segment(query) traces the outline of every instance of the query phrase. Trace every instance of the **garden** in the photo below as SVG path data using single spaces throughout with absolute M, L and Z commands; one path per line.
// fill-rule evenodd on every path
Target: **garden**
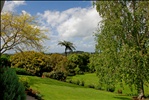
M 3 74 L 3 75 L 1 73 L 1 83 L 6 78 L 2 76 L 7 74 L 9 74 L 7 76 L 10 83 L 14 82 L 14 78 L 10 79 L 9 77 L 15 76 L 15 75 L 19 77 L 16 81 L 17 83 L 18 79 L 23 85 L 25 94 L 29 95 L 39 100 L 50 100 L 48 99 L 57 100 L 64 100 L 62 99 L 71 100 L 69 99 L 82 100 L 82 99 L 91 100 L 101 99 L 108 100 L 131 100 L 132 98 L 137 96 L 137 89 L 133 85 L 130 89 L 129 85 L 125 84 L 122 87 L 120 83 L 115 83 L 114 87 L 105 85 L 103 86 L 100 85 L 99 78 L 97 75 L 96 70 L 94 64 L 92 64 L 92 59 L 95 55 L 96 54 L 84 53 L 75 53 L 69 54 L 66 56 L 62 54 L 44 54 L 39 52 L 32 51 L 28 51 L 21 53 L 17 53 L 13 55 L 6 55 L 6 54 L 1 56 L 1 65 L 6 67 L 6 69 L 9 69 L 11 71 Z M 149 95 L 149 88 L 147 83 L 144 87 L 145 92 L 145 96 L 148 97 Z M 8 68 L 5 66 L 10 66 L 12 67 Z M 14 87 L 12 90 L 15 89 Z M 5 82 L 4 85 L 6 84 Z
M 120 0 L 116 1 L 93 1 L 93 5 L 95 6 L 97 11 L 102 19 L 98 28 L 94 33 L 95 39 L 95 51 L 91 53 L 82 51 L 82 52 L 74 51 L 75 47 L 72 42 L 63 40 L 58 42 L 57 45 L 64 46 L 64 53 L 45 53 L 43 43 L 44 40 L 49 40 L 46 29 L 44 30 L 38 26 L 36 18 L 27 13 L 19 14 L 15 14 L 10 12 L 1 13 L 1 34 L 0 36 L 2 44 L 0 50 L 0 98 L 3 100 L 26 100 L 26 95 L 31 96 L 38 100 L 148 100 L 149 98 L 149 6 L 148 8 L 149 2 L 135 1 L 123 1 Z M 12 54 L 5 53 L 10 50 L 14 50 L 16 52 Z

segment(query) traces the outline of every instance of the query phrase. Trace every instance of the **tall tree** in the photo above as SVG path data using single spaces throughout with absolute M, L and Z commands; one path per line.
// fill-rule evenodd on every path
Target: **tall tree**
M 42 43 L 44 39 L 47 39 L 46 35 L 44 34 L 46 31 L 47 30 L 43 30 L 39 27 L 37 22 L 36 19 L 28 14 L 22 13 L 21 15 L 17 15 L 10 13 L 9 13 L 6 12 L 1 14 L 1 34 L 0 36 L 1 40 L 1 44 L 0 53 L 2 54 L 8 50 L 14 49 L 17 50 L 22 50 L 27 48 L 30 49 L 31 47 L 40 50 L 42 49 Z
M 74 44 L 68 41 L 60 41 L 58 44 L 58 45 L 65 46 L 65 53 L 67 57 L 67 50 L 70 50 L 72 52 L 74 50 L 75 50 Z
M 143 87 L 145 83 L 149 82 L 149 28 L 149 1 L 144 1 L 146 2 L 134 0 L 133 1 L 121 0 L 117 0 L 115 1 L 97 1 L 93 3 L 96 5 L 96 8 L 103 20 L 101 22 L 100 27 L 96 32 L 96 40 L 97 44 L 96 46 L 96 50 L 99 54 L 98 55 L 97 68 L 96 68 L 98 76 L 102 77 L 103 78 L 99 78 L 101 82 L 114 85 L 113 83 L 117 81 L 123 81 L 129 85 L 130 86 L 135 85 L 138 91 L 139 96 L 138 97 L 140 100 L 144 95 L 144 87 Z

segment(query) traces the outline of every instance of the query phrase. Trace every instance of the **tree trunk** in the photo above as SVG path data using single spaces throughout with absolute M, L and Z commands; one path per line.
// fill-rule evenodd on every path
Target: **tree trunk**
M 1 1 L 1 6 L 0 13 L 2 10 L 3 6 L 5 2 L 5 0 Z
M 138 92 L 139 96 L 138 94 L 138 100 L 144 100 L 144 91 L 143 80 L 142 82 L 141 80 L 140 85 L 139 87 L 141 87 L 137 89 L 140 90 Z
M 65 48 L 65 56 L 67 56 L 67 48 Z

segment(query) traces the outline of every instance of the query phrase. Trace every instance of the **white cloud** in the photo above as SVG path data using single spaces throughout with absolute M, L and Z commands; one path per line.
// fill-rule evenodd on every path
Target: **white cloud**
M 38 20 L 41 26 L 40 28 L 43 29 L 47 29 L 51 31 L 46 35 L 51 38 L 49 39 L 51 40 L 46 41 L 44 45 L 46 46 L 50 46 L 50 48 L 48 52 L 64 52 L 64 47 L 62 47 L 58 45 L 58 41 L 65 40 L 72 42 L 76 45 L 77 49 L 76 47 L 77 50 L 88 51 L 94 51 L 95 43 L 93 35 L 94 30 L 95 31 L 98 24 L 101 19 L 95 8 L 91 7 L 86 8 L 82 8 L 78 7 L 79 8 L 71 8 L 64 11 L 57 11 L 47 10 L 42 13 L 37 13 L 38 17 L 39 15 L 39 20 Z M 13 12 L 16 11 L 16 8 L 21 5 L 25 5 L 25 1 L 6 1 L 4 6 L 3 11 L 9 11 Z M 27 13 L 27 12 L 23 10 L 22 13 L 25 14 Z M 31 14 L 28 13 L 30 16 Z
M 7 11 L 11 12 L 15 12 L 17 7 L 23 5 L 25 5 L 25 1 L 5 1 L 5 3 L 2 11 L 4 12 Z
M 46 41 L 44 45 L 46 46 L 50 46 L 50 49 L 46 52 L 64 52 L 64 47 L 62 47 L 58 45 L 58 41 L 65 40 L 72 42 L 76 45 L 77 49 L 76 47 L 77 50 L 88 51 L 94 51 L 95 43 L 93 35 L 94 30 L 95 31 L 98 24 L 101 19 L 95 8 L 91 7 L 86 8 L 82 8 L 78 7 L 79 8 L 71 8 L 64 11 L 59 11 L 47 10 L 42 13 L 37 13 L 38 17 L 39 15 L 39 20 L 41 27 L 39 28 L 43 29 L 47 29 L 51 31 L 48 33 L 47 34 L 49 38 L 50 36 L 50 40 Z M 3 11 L 8 11 L 15 12 L 17 7 L 22 6 L 20 5 L 24 5 L 27 3 L 24 1 L 6 1 L 4 5 Z M 27 13 L 26 11 L 22 11 L 23 14 Z
M 40 19 L 39 19 L 41 23 L 47 27 L 49 27 L 52 32 L 51 31 L 51 36 L 50 43 L 49 42 L 46 44 L 50 44 L 51 49 L 51 50 L 55 50 L 56 53 L 58 50 L 63 52 L 63 48 L 59 46 L 57 46 L 58 41 L 63 40 L 71 41 L 72 42 L 77 46 L 77 50 L 92 51 L 94 51 L 95 42 L 94 40 L 93 33 L 96 29 L 96 28 L 98 24 L 100 20 L 101 22 L 101 18 L 97 12 L 95 8 L 91 7 L 87 8 L 72 8 L 61 12 L 59 11 L 54 11 L 48 10 L 43 13 L 44 14 L 40 13 L 36 14 L 38 15 Z M 53 41 L 55 42 L 52 42 Z
M 24 10 L 23 10 L 21 11 L 23 15 L 27 15 L 26 14 L 30 16 L 32 15 Z

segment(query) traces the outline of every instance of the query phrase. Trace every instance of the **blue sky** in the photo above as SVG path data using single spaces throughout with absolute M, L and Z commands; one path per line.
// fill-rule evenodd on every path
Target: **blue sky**
M 42 12 L 46 10 L 49 10 L 62 11 L 72 8 L 79 7 L 85 8 L 86 7 L 90 7 L 92 5 L 91 1 L 26 1 L 26 4 L 21 6 L 17 7 L 17 12 L 22 12 L 20 11 L 24 10 L 32 14 L 32 15 L 36 15 L 37 12 Z
M 27 13 L 33 16 L 38 16 L 38 19 L 37 19 L 40 24 L 40 28 L 42 29 L 46 29 L 50 30 L 45 34 L 51 39 L 44 42 L 44 46 L 46 46 L 45 52 L 50 52 L 54 53 L 57 52 L 61 53 L 64 52 L 64 47 L 57 45 L 59 40 L 60 41 L 64 40 L 73 42 L 76 47 L 76 50 L 90 52 L 94 52 L 95 50 L 95 46 L 94 33 L 93 33 L 97 28 L 98 23 L 101 19 L 97 12 L 95 8 L 93 8 L 92 3 L 91 1 L 6 1 L 4 6 L 3 11 L 9 11 L 17 13 Z

